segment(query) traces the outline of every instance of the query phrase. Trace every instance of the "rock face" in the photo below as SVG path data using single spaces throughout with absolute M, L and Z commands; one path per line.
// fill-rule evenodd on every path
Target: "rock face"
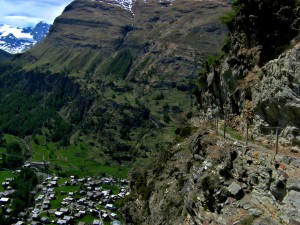
M 228 187 L 228 190 L 231 194 L 235 196 L 236 195 L 242 190 L 241 186 L 237 184 L 234 182 Z
M 155 165 L 147 169 L 147 175 L 141 176 L 145 186 L 144 191 L 149 194 L 146 199 L 137 194 L 138 186 L 131 186 L 131 196 L 123 211 L 127 224 L 190 224 L 196 225 L 201 224 L 248 224 L 251 220 L 251 224 L 291 224 L 300 222 L 299 178 L 300 168 L 293 165 L 284 163 L 284 157 L 279 155 L 274 158 L 274 153 L 255 148 L 245 149 L 228 140 L 224 142 L 221 138 L 211 133 L 199 130 L 194 136 L 170 149 L 169 157 L 157 171 Z M 200 153 L 195 149 L 201 149 L 207 153 L 201 160 L 194 156 Z M 139 179 L 134 169 L 131 183 Z M 290 162 L 300 159 L 290 157 Z
M 253 90 L 253 108 L 256 115 L 256 123 L 262 122 L 266 122 L 269 124 L 287 128 L 284 132 L 284 136 L 295 145 L 299 145 L 300 141 L 300 134 L 299 130 L 300 124 L 299 118 L 300 112 L 300 63 L 299 65 L 300 57 L 300 44 L 298 44 L 293 48 L 277 58 L 267 63 L 262 69 L 262 74 L 259 80 Z M 294 134 L 296 138 L 292 138 Z
M 267 129 L 263 127 L 280 127 L 281 144 L 299 145 L 300 134 L 299 130 L 300 96 L 299 89 L 300 69 L 299 65 L 300 49 L 298 32 L 299 8 L 295 1 L 281 2 L 239 0 L 235 4 L 236 15 L 227 22 L 228 27 L 230 31 L 227 44 L 223 48 L 225 53 L 221 60 L 216 60 L 214 66 L 207 64 L 208 73 L 201 73 L 199 79 L 199 87 L 201 94 L 198 95 L 198 100 L 206 114 L 214 112 L 212 116 L 223 118 L 224 114 L 229 115 L 229 124 L 240 131 L 244 131 L 247 122 L 254 127 L 251 131 L 253 136 L 258 138 L 259 134 L 275 134 L 275 129 Z M 275 26 L 270 26 L 275 21 L 277 21 Z

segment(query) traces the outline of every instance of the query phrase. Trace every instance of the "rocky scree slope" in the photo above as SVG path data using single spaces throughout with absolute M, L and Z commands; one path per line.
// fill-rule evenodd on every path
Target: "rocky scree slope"
M 300 105 L 299 80 L 300 76 L 299 53 L 300 49 L 299 40 L 299 1 L 255 1 L 239 0 L 234 2 L 235 14 L 223 18 L 229 29 L 229 34 L 226 44 L 223 49 L 226 54 L 219 60 L 213 60 L 207 67 L 207 72 L 200 73 L 198 82 L 200 92 L 197 97 L 205 115 L 224 118 L 224 114 L 228 114 L 230 126 L 244 133 L 246 128 L 246 123 L 250 124 L 251 135 L 258 140 L 261 134 L 268 135 L 275 134 L 275 129 L 266 129 L 261 127 L 280 127 L 280 143 L 287 145 L 299 145 L 300 136 L 299 125 Z
M 300 191 L 299 187 L 300 159 L 281 155 L 274 156 L 273 152 L 263 152 L 259 149 L 245 148 L 237 142 L 225 141 L 214 133 L 203 127 L 188 139 L 170 148 L 167 152 L 167 157 L 158 156 L 157 163 L 153 164 L 144 170 L 132 170 L 130 186 L 132 193 L 122 211 L 127 224 L 239 224 L 296 224 L 300 223 L 299 211 Z

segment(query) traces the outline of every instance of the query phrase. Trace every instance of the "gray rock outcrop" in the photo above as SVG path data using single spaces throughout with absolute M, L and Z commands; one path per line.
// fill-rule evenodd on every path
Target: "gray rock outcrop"
M 247 123 L 253 126 L 250 130 L 251 136 L 258 140 L 263 141 L 269 144 L 274 144 L 275 127 L 279 127 L 280 139 L 281 144 L 292 146 L 300 146 L 300 122 L 299 118 L 300 112 L 300 48 L 298 27 L 299 23 L 299 6 L 293 1 L 286 2 L 264 1 L 260 0 L 254 1 L 237 1 L 245 4 L 238 14 L 227 24 L 230 32 L 227 42 L 223 49 L 225 53 L 220 59 L 216 58 L 214 62 L 208 61 L 205 67 L 207 71 L 199 74 L 198 85 L 199 83 L 200 94 L 197 98 L 204 114 L 208 115 L 217 110 L 216 116 L 222 118 L 227 117 L 227 125 L 240 132 L 245 133 Z M 269 29 L 270 24 L 275 24 L 273 21 L 277 21 L 276 25 Z M 266 139 L 265 135 L 270 135 Z
M 262 69 L 262 74 L 260 79 L 253 89 L 253 107 L 256 114 L 256 125 L 266 122 L 271 125 L 273 124 L 286 129 L 281 132 L 285 139 L 293 144 L 300 144 L 300 122 L 299 118 L 300 112 L 300 42 L 294 48 L 275 59 L 267 63 Z
M 235 196 L 236 195 L 242 190 L 242 187 L 236 183 L 234 182 L 232 182 L 232 183 L 227 189 L 231 194 Z

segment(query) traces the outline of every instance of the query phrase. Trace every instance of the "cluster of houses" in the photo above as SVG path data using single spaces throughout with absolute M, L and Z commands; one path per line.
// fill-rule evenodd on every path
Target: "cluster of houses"
M 3 206 L 8 214 L 12 212 L 12 209 L 8 208 L 10 207 L 6 207 L 4 206 L 8 206 L 11 202 L 11 199 L 15 190 L 13 190 L 10 186 L 10 182 L 14 179 L 12 178 L 6 178 L 6 179 L 3 183 L 2 181 L 2 185 L 5 191 L 1 192 L 0 193 L 0 203 L 1 207 Z
M 129 194 L 128 189 L 128 180 L 121 180 L 117 182 L 115 178 L 106 177 L 97 179 L 95 178 L 75 178 L 75 176 L 70 176 L 70 178 L 63 182 L 59 182 L 60 178 L 56 176 L 50 176 L 45 179 L 43 183 L 38 185 L 36 189 L 33 193 L 35 197 L 35 207 L 29 208 L 28 212 L 20 215 L 18 225 L 23 224 L 30 224 L 34 225 L 41 224 L 47 224 L 70 225 L 75 224 L 84 225 L 84 222 L 80 222 L 87 215 L 95 219 L 89 224 L 98 225 L 103 225 L 105 220 L 111 224 L 117 225 L 121 224 L 118 217 L 117 208 L 114 203 Z M 6 191 L 0 193 L 0 206 L 9 209 L 9 206 L 13 192 L 9 185 L 11 179 L 7 178 L 2 184 Z M 119 193 L 113 193 L 111 189 L 103 189 L 104 184 L 107 188 L 111 185 L 119 188 Z M 66 186 L 74 186 L 77 191 L 71 192 L 63 191 Z M 59 200 L 60 203 L 58 207 L 54 208 L 50 204 L 55 200 Z

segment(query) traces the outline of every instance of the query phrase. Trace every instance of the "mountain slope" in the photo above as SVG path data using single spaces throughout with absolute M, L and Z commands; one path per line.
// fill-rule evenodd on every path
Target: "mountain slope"
M 13 56 L 7 52 L 4 51 L 0 49 L 0 62 L 1 62 L 5 60 L 9 59 Z
M 132 9 L 134 13 L 112 4 L 108 4 L 104 1 L 74 1 L 71 5 L 67 7 L 63 15 L 57 18 L 50 34 L 43 46 L 39 46 L 32 51 L 31 55 L 38 59 L 47 54 L 52 63 L 51 69 L 55 71 L 59 71 L 63 68 L 72 67 L 72 72 L 75 76 L 78 74 L 82 76 L 89 68 L 91 62 L 95 59 L 96 61 L 99 77 L 104 71 L 104 66 L 108 59 L 116 54 L 120 50 L 128 47 L 137 63 L 142 60 L 147 52 L 153 52 L 169 61 L 174 61 L 180 67 L 190 63 L 196 63 L 207 55 L 219 50 L 223 35 L 226 31 L 218 22 L 219 15 L 223 14 L 228 8 L 224 3 L 213 3 L 209 1 L 202 2 L 190 1 L 178 1 L 170 6 L 166 5 L 157 1 L 136 1 Z M 32 67 L 37 66 L 42 66 L 46 64 L 43 59 L 32 62 Z M 63 57 L 69 54 L 73 56 L 67 59 L 63 61 Z M 82 65 L 73 62 L 84 62 L 88 62 Z M 88 58 L 84 55 L 86 50 L 89 55 Z M 169 68 L 168 72 L 172 73 L 173 68 Z M 176 55 L 178 51 L 180 54 Z

